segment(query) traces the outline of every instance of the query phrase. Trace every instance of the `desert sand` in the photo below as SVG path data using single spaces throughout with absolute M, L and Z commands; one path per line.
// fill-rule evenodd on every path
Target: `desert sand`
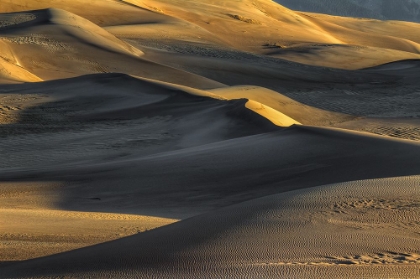
M 353 18 L 294 11 L 269 0 L 92 0 L 0 0 L 0 232 L 0 278 L 420 278 L 420 47 L 420 25 L 416 23 Z

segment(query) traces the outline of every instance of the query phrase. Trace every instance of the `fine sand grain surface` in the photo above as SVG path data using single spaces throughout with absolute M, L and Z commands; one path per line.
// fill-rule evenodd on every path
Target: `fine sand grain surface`
M 416 23 L 349 18 L 293 11 L 270 0 L 0 0 L 0 220 L 0 278 L 373 278 L 420 278 L 420 25 Z
M 181 278 L 258 278 L 262 273 L 264 277 L 309 278 L 382 278 L 386 277 L 415 278 L 420 275 L 418 266 L 420 261 L 418 231 L 420 227 L 418 220 L 420 197 L 418 176 L 401 178 L 366 180 L 336 184 L 280 194 L 252 200 L 186 220 L 160 229 L 119 240 L 54 256 L 26 262 L 6 270 L 15 276 L 52 277 L 70 276 L 75 277 L 91 276 L 96 277 L 136 277 L 145 278 L 170 277 L 175 274 Z

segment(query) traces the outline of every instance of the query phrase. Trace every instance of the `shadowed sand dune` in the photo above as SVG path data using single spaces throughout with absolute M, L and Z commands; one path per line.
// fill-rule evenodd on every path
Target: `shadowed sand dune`
M 78 164 L 82 161 L 103 162 L 136 154 L 140 156 L 198 145 L 273 130 L 274 125 L 245 108 L 246 100 L 224 101 L 192 95 L 176 88 L 119 74 L 105 74 L 44 83 L 4 86 L 2 90 L 20 93 L 3 94 L 0 132 L 4 159 L 2 169 L 28 169 L 43 165 Z M 21 260 L 69 250 L 121 237 L 173 222 L 174 219 L 122 214 L 85 212 L 60 210 L 61 197 L 58 190 L 65 184 L 59 181 L 41 181 L 37 183 L 2 183 L 0 187 L 2 226 L 0 246 L 2 250 L 2 260 Z M 102 198 L 95 194 L 81 198 L 86 201 L 101 202 Z M 133 210 L 120 208 L 127 213 L 134 214 Z M 202 91 L 190 89 L 192 93 Z
M 418 173 L 418 144 L 408 141 L 394 140 L 366 134 L 352 133 L 341 130 L 294 126 L 283 131 L 261 134 L 187 148 L 142 156 L 133 150 L 131 154 L 114 158 L 111 162 L 107 157 L 85 162 L 81 160 L 76 164 L 62 162 L 60 165 L 58 159 L 65 160 L 64 156 L 57 158 L 54 166 L 49 164 L 31 169 L 22 164 L 23 169 L 2 169 L 1 178 L 6 181 L 24 180 L 55 181 L 69 181 L 71 186 L 56 194 L 63 199 L 61 206 L 77 209 L 77 199 L 85 211 L 106 211 L 111 206 L 124 205 L 133 210 L 151 207 L 159 211 L 158 208 L 217 207 L 258 196 L 295 189 L 351 180 L 412 175 Z M 101 202 L 82 199 L 93 196 L 100 196 Z
M 4 268 L 6 277 L 17 278 L 26 276 L 48 278 L 60 276 L 129 277 L 151 278 L 168 276 L 176 278 L 217 278 L 221 277 L 235 278 L 239 277 L 254 278 L 264 277 L 315 278 L 322 276 L 338 278 L 376 278 L 385 276 L 413 278 L 419 275 L 419 262 L 417 233 L 419 225 L 417 221 L 419 197 L 418 177 L 355 181 L 318 187 L 308 190 L 294 191 L 281 195 L 275 195 L 239 204 L 146 233 L 111 242 L 50 257 L 43 258 Z
M 0 222 L 0 278 L 9 278 L 306 278 L 418 278 L 420 274 L 419 200 L 420 140 L 419 25 L 415 23 L 348 18 L 292 11 L 269 0 L 85 0 L 2 0 L 0 6 Z
M 89 212 L 94 211 L 105 212 L 109 210 L 150 215 L 169 215 L 179 218 L 262 196 L 339 181 L 406 175 L 418 173 L 419 145 L 405 141 L 396 141 L 338 131 L 315 128 L 295 127 L 282 132 L 264 134 L 176 151 L 137 158 L 132 156 L 114 161 L 51 167 L 28 171 L 3 171 L 1 178 L 8 181 L 61 181 L 62 187 L 53 190 L 46 188 L 24 194 L 26 202 L 39 195 L 63 209 Z M 325 250 L 321 257 L 316 250 L 301 248 L 305 256 L 295 257 L 285 256 L 273 248 L 270 259 L 257 257 L 260 253 L 236 251 L 234 247 L 248 247 L 252 251 L 272 247 L 272 237 L 246 245 L 247 240 L 265 237 L 269 226 L 284 239 L 288 234 L 296 237 L 296 233 L 284 234 L 278 231 L 282 226 L 261 220 L 261 233 L 242 223 L 234 230 L 245 231 L 243 238 L 231 236 L 238 241 L 231 249 L 225 244 L 218 244 L 224 253 L 199 246 L 195 252 L 187 247 L 195 246 L 193 239 L 205 237 L 198 243 L 207 243 L 213 237 L 219 241 L 219 233 L 208 229 L 203 229 L 204 237 L 193 228 L 204 228 L 195 224 L 179 234 L 170 232 L 171 237 L 152 234 L 161 245 L 153 245 L 143 248 L 141 243 L 154 243 L 149 240 L 127 240 L 127 249 L 117 242 L 118 249 L 103 247 L 112 254 L 99 252 L 95 249 L 73 252 L 91 258 L 90 253 L 99 255 L 86 264 L 84 258 L 65 260 L 66 254 L 51 258 L 56 269 L 43 269 L 51 264 L 42 260 L 14 265 L 3 269 L 4 274 L 28 276 L 49 276 L 90 274 L 94 276 L 138 276 L 142 277 L 164 275 L 200 277 L 219 276 L 225 271 L 257 278 L 260 271 L 269 276 L 283 272 L 292 272 L 298 276 L 307 276 L 321 273 L 340 277 L 342 267 L 359 263 L 361 267 L 351 269 L 352 274 L 370 275 L 373 279 L 379 274 L 403 274 L 416 274 L 417 267 L 415 254 L 416 224 L 416 200 L 417 179 L 397 179 L 395 184 L 392 179 L 388 182 L 379 180 L 361 184 L 362 192 L 352 184 L 344 189 L 322 191 L 322 201 L 330 194 L 330 202 L 338 205 L 326 211 L 320 209 L 319 215 L 308 224 L 319 224 L 319 231 L 331 244 L 331 250 Z M 205 215 L 194 219 L 223 232 L 232 230 L 223 226 L 235 224 L 234 219 L 207 219 Z M 367 236 L 378 239 L 378 230 L 389 236 L 391 230 L 401 231 L 411 236 L 400 235 L 400 241 L 392 237 L 393 248 L 386 239 L 379 243 L 370 241 Z M 299 211 L 288 214 L 291 224 L 300 224 L 298 216 L 307 216 L 301 212 L 307 210 L 312 214 L 316 206 L 293 206 Z M 316 218 L 330 221 L 334 214 L 344 214 L 335 218 L 331 230 L 332 238 L 325 235 L 325 225 Z M 253 223 L 258 222 L 253 215 L 257 211 L 246 205 L 249 211 L 238 210 L 239 215 Z M 303 233 L 302 237 L 318 239 L 312 228 L 298 228 Z M 323 242 L 312 242 L 308 240 L 307 245 L 326 249 Z M 353 245 L 342 236 L 343 233 L 359 245 L 351 249 L 344 245 Z M 377 208 L 385 210 L 398 222 L 377 212 Z M 384 190 L 374 190 L 388 184 L 388 196 L 384 199 Z M 176 251 L 167 250 L 174 246 L 162 244 L 163 241 L 175 242 Z M 301 194 L 311 197 L 314 190 L 302 190 Z M 16 198 L 12 199 L 6 195 L 8 203 L 16 205 Z M 383 217 L 390 222 L 389 227 L 383 228 Z M 346 215 L 354 206 L 357 210 L 351 216 Z M 247 263 L 245 255 L 255 255 Z M 321 272 L 311 266 L 320 264 Z M 176 255 L 171 261 L 165 255 Z M 256 236 L 248 236 L 248 228 Z M 374 221 L 370 220 L 367 214 L 373 214 Z M 203 262 L 212 263 L 211 267 L 206 267 Z M 297 243 L 289 238 L 285 243 Z M 228 257 L 230 253 L 234 259 L 233 264 Z M 268 205 L 264 199 L 259 206 Z M 341 245 L 332 245 L 339 241 L 343 241 Z M 216 255 L 226 255 L 216 260 Z M 184 255 L 178 249 L 186 249 Z M 357 220 L 363 215 L 366 220 Z M 229 216 L 223 213 L 215 216 Z M 66 262 L 72 262 L 67 268 Z M 226 207 L 226 212 L 233 211 Z M 335 234 L 338 229 L 342 234 Z

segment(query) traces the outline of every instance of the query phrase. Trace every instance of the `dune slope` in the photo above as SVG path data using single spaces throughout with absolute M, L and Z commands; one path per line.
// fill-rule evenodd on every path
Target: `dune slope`
M 86 8 L 96 11 L 87 13 L 77 7 L 83 4 L 77 1 L 27 1 L 6 1 L 0 11 L 5 12 L 17 12 L 32 9 L 59 8 L 76 14 L 104 27 L 118 36 L 142 39 L 165 39 L 207 43 L 265 54 L 272 48 L 294 48 L 305 46 L 310 52 L 316 50 L 321 46 L 327 47 L 331 45 L 345 46 L 348 48 L 336 48 L 340 55 L 345 56 L 346 50 L 351 51 L 353 59 L 349 59 L 344 63 L 338 64 L 334 62 L 335 54 L 323 57 L 324 64 L 320 64 L 311 56 L 297 60 L 290 55 L 282 55 L 281 58 L 308 64 L 351 69 L 367 67 L 403 59 L 419 58 L 419 39 L 416 35 L 417 23 L 393 23 L 360 19 L 342 18 L 331 16 L 321 16 L 295 12 L 268 0 L 229 2 L 218 0 L 210 2 L 206 1 L 190 1 L 186 4 L 178 1 L 157 0 L 151 1 L 108 1 L 104 3 L 92 0 Z M 370 57 L 369 61 L 363 62 L 366 57 Z M 232 31 L 237 35 L 231 36 Z
M 273 130 L 274 126 L 267 120 L 252 113 L 245 108 L 245 100 L 225 101 L 192 95 L 177 88 L 119 74 L 109 74 L 83 77 L 62 81 L 4 87 L 20 93 L 1 95 L 2 105 L 0 133 L 2 140 L 1 146 L 4 157 L 1 170 L 31 169 L 35 166 L 76 165 L 83 161 L 90 164 L 132 156 L 142 156 L 177 149 Z M 78 208 L 68 211 L 61 208 L 60 190 L 63 185 L 60 181 L 43 182 L 37 183 L 0 182 L 1 218 L 0 246 L 3 252 L 0 261 L 23 260 L 53 254 L 119 238 L 171 223 L 177 219 L 155 217 L 153 211 L 143 215 L 122 206 L 120 214 L 110 213 L 117 209 L 111 205 L 107 213 L 91 211 Z M 101 193 L 94 191 L 91 196 L 83 198 L 79 201 L 102 203 Z
M 397 3 L 391 0 L 373 0 L 369 1 L 349 0 L 340 0 L 333 3 L 323 0 L 314 2 L 309 0 L 276 0 L 274 1 L 295 10 L 316 12 L 321 13 L 353 17 L 373 18 L 391 20 L 414 21 L 420 22 L 419 11 L 420 1 L 416 0 L 404 0 Z
M 221 86 L 221 84 L 198 76 L 151 62 L 142 58 L 142 52 L 111 34 L 88 20 L 66 11 L 55 9 L 48 9 L 22 13 L 1 15 L 6 20 L 10 20 L 10 17 L 16 17 L 24 15 L 31 16 L 29 21 L 13 25 L 7 25 L 0 29 L 0 36 L 2 43 L 6 44 L 19 66 L 36 75 L 42 79 L 47 80 L 93 73 L 118 72 L 140 75 L 146 77 L 158 79 L 165 79 L 169 81 L 206 88 L 210 87 Z M 6 56 L 9 60 L 12 58 Z
M 42 258 L 6 268 L 6 276 L 11 273 L 13 278 L 24 276 L 51 278 L 58 276 L 78 276 L 85 275 L 105 277 L 126 276 L 149 278 L 170 276 L 176 278 L 198 278 L 241 277 L 252 278 L 285 276 L 289 278 L 317 278 L 321 275 L 330 278 L 352 278 L 356 277 L 371 278 L 389 276 L 400 278 L 413 278 L 418 275 L 420 256 L 417 249 L 419 242 L 416 232 L 418 228 L 417 220 L 419 199 L 418 176 L 377 180 L 365 180 L 325 186 L 257 199 L 193 218 L 150 232 L 112 242 L 51 257 Z
M 419 58 L 419 40 L 416 34 L 417 24 L 409 23 L 398 23 L 394 25 L 382 21 L 357 20 L 324 15 L 320 17 L 313 15 L 292 11 L 271 1 L 264 0 L 254 1 L 243 0 L 239 2 L 213 1 L 192 1 L 188 3 L 188 12 L 183 9 L 183 4 L 178 1 L 141 1 L 131 0 L 126 2 L 131 3 L 144 8 L 153 7 L 161 13 L 175 18 L 179 18 L 206 30 L 223 41 L 227 45 L 242 50 L 265 54 L 272 49 L 306 48 L 313 51 L 315 45 L 319 48 L 333 45 L 344 46 L 348 48 L 336 48 L 340 55 L 345 56 L 346 51 L 352 53 L 353 59 L 348 59 L 339 64 L 334 62 L 335 54 L 325 55 L 322 60 L 303 56 L 298 60 L 293 58 L 289 55 L 283 55 L 281 58 L 307 64 L 320 65 L 338 68 L 352 69 L 361 68 L 404 59 Z M 363 62 L 364 58 L 369 58 L 374 60 Z M 233 31 L 237 36 L 229 36 Z M 360 28 L 363 23 L 366 27 Z M 320 64 L 323 60 L 325 64 Z

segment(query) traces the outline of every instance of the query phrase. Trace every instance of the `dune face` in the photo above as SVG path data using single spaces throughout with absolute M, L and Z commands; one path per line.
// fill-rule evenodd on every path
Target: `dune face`
M 401 1 L 397 7 L 389 1 L 280 1 L 284 6 L 270 0 L 93 0 L 2 0 L 0 6 L 0 232 L 0 278 L 395 278 L 420 278 L 420 111 L 420 34 L 417 14 L 417 1 Z M 368 18 L 400 19 L 408 21 L 382 21 Z
M 418 177 L 405 177 L 396 179 L 370 180 L 336 184 L 271 196 L 236 205 L 149 232 L 89 248 L 23 263 L 14 271 L 17 278 L 30 271 L 32 276 L 47 275 L 52 277 L 64 274 L 77 277 L 87 274 L 94 277 L 102 277 L 106 274 L 111 277 L 139 277 L 143 278 L 170 277 L 175 274 L 182 278 L 234 278 L 238 275 L 251 278 L 265 277 L 312 278 L 315 273 L 319 276 L 346 278 L 376 278 L 380 273 L 390 277 L 413 278 L 419 275 L 418 265 L 419 257 L 417 248 L 419 239 L 414 239 L 418 228 L 407 224 L 417 220 L 418 210 Z M 396 186 L 400 191 L 397 201 L 395 193 Z M 399 217 L 400 213 L 406 217 L 403 222 Z
M 276 0 L 274 1 L 295 10 L 308 11 L 336 15 L 354 17 L 375 18 L 385 20 L 398 20 L 420 22 L 420 15 L 419 11 L 420 7 L 420 1 L 416 0 L 403 0 L 398 2 L 389 0 L 371 0 L 367 1 L 353 0 L 341 0 L 332 2 L 323 0 L 319 1 L 299 0 Z

